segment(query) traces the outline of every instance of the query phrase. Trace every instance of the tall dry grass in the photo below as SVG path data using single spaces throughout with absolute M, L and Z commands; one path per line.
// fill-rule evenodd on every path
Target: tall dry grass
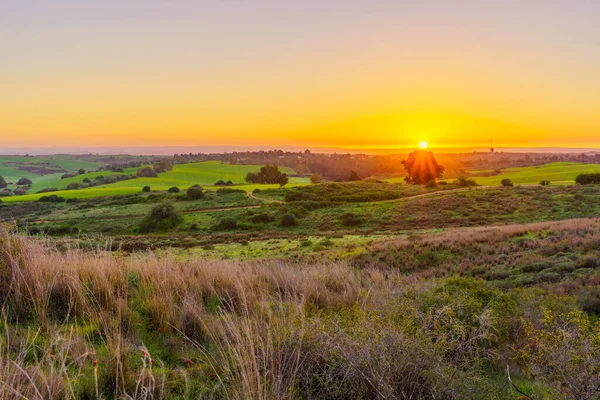
M 510 340 L 515 340 L 519 328 L 505 322 L 523 310 L 504 311 L 504 295 L 473 280 L 417 281 L 396 271 L 373 268 L 356 269 L 344 262 L 325 262 L 313 264 L 291 264 L 280 261 L 235 262 L 197 259 L 185 260 L 149 253 L 129 255 L 99 251 L 57 250 L 50 241 L 34 241 L 4 228 L 0 230 L 0 297 L 3 317 L 0 350 L 0 399 L 107 398 L 151 399 L 170 398 L 281 399 L 348 399 L 352 398 L 415 399 L 501 398 L 512 394 L 507 386 L 499 385 L 484 372 L 497 367 Z

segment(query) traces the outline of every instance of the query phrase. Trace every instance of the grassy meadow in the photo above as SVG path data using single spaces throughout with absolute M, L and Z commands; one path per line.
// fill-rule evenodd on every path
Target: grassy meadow
M 127 195 L 139 193 L 144 186 L 150 186 L 153 191 L 165 191 L 172 187 L 178 187 L 183 190 L 195 184 L 199 184 L 208 188 L 219 189 L 214 184 L 221 179 L 226 182 L 231 180 L 239 190 L 252 191 L 257 188 L 277 188 L 279 185 L 267 185 L 245 184 L 246 173 L 259 171 L 260 166 L 254 165 L 232 165 L 223 163 L 219 161 L 208 161 L 206 162 L 173 165 L 173 170 L 161 173 L 155 178 L 140 178 L 130 179 L 110 184 L 75 190 L 62 190 L 58 192 L 34 193 L 45 188 L 65 189 L 70 183 L 80 183 L 86 178 L 93 180 L 99 176 L 134 175 L 138 168 L 127 168 L 122 172 L 103 171 L 86 173 L 73 177 L 61 179 L 62 173 L 31 177 L 33 183 L 29 194 L 2 198 L 3 202 L 35 201 L 42 197 L 53 193 L 65 198 L 85 198 Z M 290 177 L 289 186 L 305 184 L 309 183 L 308 178 L 298 177 Z M 281 168 L 282 172 L 292 175 L 294 171 L 288 168 Z
M 598 339 L 600 308 L 600 185 L 569 185 L 575 173 L 595 171 L 596 165 L 556 164 L 503 170 L 498 176 L 474 177 L 482 186 L 466 187 L 449 180 L 446 184 L 418 185 L 372 180 L 310 184 L 307 178 L 292 177 L 286 187 L 244 184 L 245 175 L 261 167 L 209 161 L 180 164 L 154 178 L 138 178 L 83 189 L 57 191 L 66 201 L 34 201 L 44 194 L 4 197 L 0 209 L 0 399 L 437 399 L 600 399 L 600 343 Z M 39 175 L 38 184 L 66 185 L 87 178 L 135 172 L 134 167 L 121 173 L 97 171 L 57 180 L 55 173 Z M 509 176 L 517 186 L 500 187 L 499 180 Z M 233 181 L 232 187 L 213 187 L 217 180 Z M 185 190 L 195 184 L 203 185 L 200 193 Z M 552 180 L 551 186 L 539 186 L 537 179 Z M 152 224 L 157 214 L 169 224 Z M 172 185 L 183 190 L 179 193 L 166 192 Z M 42 169 L 64 168 L 45 163 Z M 146 184 L 153 190 L 141 193 Z
M 539 166 L 510 168 L 504 169 L 498 175 L 482 177 L 475 176 L 473 179 L 479 184 L 485 186 L 495 186 L 500 185 L 502 179 L 509 179 L 515 184 L 538 184 L 543 180 L 548 180 L 553 184 L 573 184 L 577 175 L 591 173 L 600 173 L 600 164 L 588 164 L 564 162 L 556 162 Z M 494 171 L 477 171 L 490 173 Z

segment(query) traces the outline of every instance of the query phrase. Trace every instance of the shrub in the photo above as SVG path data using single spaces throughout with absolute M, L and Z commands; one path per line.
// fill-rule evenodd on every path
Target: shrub
M 62 197 L 60 197 L 54 194 L 47 196 L 42 196 L 38 201 L 43 202 L 47 202 L 56 203 L 63 202 L 66 200 Z
M 232 217 L 226 217 L 222 219 L 221 218 L 219 225 L 222 229 L 231 230 L 236 229 L 238 224 L 238 222 L 236 218 Z
M 550 181 L 548 180 L 541 180 L 540 183 L 540 185 L 545 186 L 546 186 L 550 185 Z
M 145 186 L 142 188 L 142 192 L 145 193 L 149 193 L 151 190 L 150 186 Z
M 20 178 L 17 182 L 16 184 L 20 186 L 25 185 L 31 185 L 32 183 L 32 181 L 30 179 L 26 178 Z
M 280 221 L 280 225 L 284 227 L 290 227 L 295 226 L 297 225 L 297 221 L 296 217 L 292 214 L 291 213 L 287 213 L 282 215 Z
M 192 186 L 187 190 L 186 194 L 186 198 L 189 200 L 196 200 L 204 198 L 204 194 L 201 186 Z
M 575 182 L 579 184 L 585 185 L 586 184 L 596 184 L 600 183 L 600 173 L 593 173 L 589 174 L 580 174 L 575 178 Z
M 16 195 L 23 195 L 27 193 L 27 188 L 17 188 L 12 192 Z
M 79 189 L 80 185 L 78 183 L 74 182 L 71 182 L 73 183 L 69 183 L 66 187 L 66 190 L 74 190 Z
M 168 189 L 168 193 L 180 193 L 180 189 L 177 187 L 172 187 Z
M 437 184 L 435 180 L 431 180 L 427 182 L 425 186 L 427 188 L 437 188 L 438 185 Z
M 310 182 L 314 184 L 320 183 L 322 179 L 321 176 L 317 173 L 313 173 L 310 178 Z
M 224 188 L 220 188 L 216 190 L 216 193 L 219 194 L 224 194 L 241 193 L 245 193 L 245 191 L 241 189 L 228 188 L 226 187 Z
M 5 188 L 9 185 L 8 184 L 3 176 L 0 176 L 0 188 Z
M 363 223 L 363 219 L 360 216 L 353 213 L 344 213 L 340 218 L 342 225 L 349 227 L 351 226 L 355 226 L 359 225 Z
M 263 213 L 255 215 L 254 214 L 251 218 L 250 216 L 250 221 L 254 223 L 266 223 L 274 221 L 275 219 L 274 217 L 267 213 Z
M 465 176 L 460 176 L 462 177 L 458 177 L 454 182 L 455 185 L 458 186 L 464 187 L 479 186 L 473 179 L 464 177 Z
M 175 208 L 172 202 L 167 201 L 163 201 L 152 208 L 149 213 L 142 221 L 139 226 L 139 231 L 143 233 L 159 230 L 170 229 L 179 225 L 184 220 Z
M 513 182 L 509 179 L 506 178 L 501 180 L 501 185 L 505 187 L 512 187 L 514 186 Z

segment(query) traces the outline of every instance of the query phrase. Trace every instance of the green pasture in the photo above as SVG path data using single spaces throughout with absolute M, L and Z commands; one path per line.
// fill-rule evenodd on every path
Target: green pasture
M 578 174 L 587 173 L 600 173 L 600 164 L 587 164 L 563 162 L 556 162 L 533 167 L 523 167 L 509 168 L 502 171 L 499 175 L 486 177 L 474 177 L 473 179 L 479 184 L 485 186 L 493 186 L 500 185 L 501 179 L 509 179 L 515 184 L 538 184 L 542 180 L 548 180 L 553 184 L 565 184 L 574 183 L 575 178 Z
M 156 178 L 137 178 L 118 182 L 111 184 L 75 190 L 61 190 L 54 193 L 65 198 L 86 198 L 123 195 L 139 193 L 144 186 L 150 186 L 152 191 L 163 191 L 173 187 L 179 187 L 182 191 L 195 184 L 199 184 L 207 189 L 216 190 L 221 188 L 213 185 L 220 180 L 227 181 L 231 180 L 235 185 L 231 187 L 249 192 L 257 188 L 264 189 L 278 188 L 278 185 L 245 184 L 245 177 L 248 172 L 257 172 L 261 166 L 257 165 L 232 165 L 223 163 L 219 161 L 209 161 L 204 162 L 174 165 L 173 170 L 161 174 Z M 83 174 L 72 178 L 60 179 L 60 174 L 51 174 L 44 176 L 36 176 L 29 194 L 22 196 L 2 197 L 3 202 L 37 201 L 40 197 L 53 193 L 45 193 L 39 194 L 34 192 L 45 188 L 54 187 L 59 189 L 64 188 L 70 183 L 75 182 L 80 183 L 86 177 L 92 180 L 99 175 L 108 176 L 135 173 L 136 169 L 131 168 L 122 173 L 116 173 L 105 171 Z M 310 183 L 309 179 L 302 177 L 290 177 L 289 186 L 296 186 Z M 282 167 L 282 171 L 289 174 L 294 174 L 293 169 Z

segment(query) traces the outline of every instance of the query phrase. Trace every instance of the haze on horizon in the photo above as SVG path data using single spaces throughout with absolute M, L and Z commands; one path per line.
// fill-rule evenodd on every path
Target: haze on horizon
M 394 149 L 414 146 L 425 140 L 433 147 L 483 147 L 490 137 L 501 146 L 536 147 L 600 147 L 600 2 L 588 1 L 518 1 L 490 2 L 470 1 L 434 1 L 410 2 L 332 0 L 295 2 L 234 0 L 188 1 L 147 0 L 143 1 L 5 0 L 0 5 L 0 136 L 3 148 L 17 147 L 70 146 L 290 146 Z

